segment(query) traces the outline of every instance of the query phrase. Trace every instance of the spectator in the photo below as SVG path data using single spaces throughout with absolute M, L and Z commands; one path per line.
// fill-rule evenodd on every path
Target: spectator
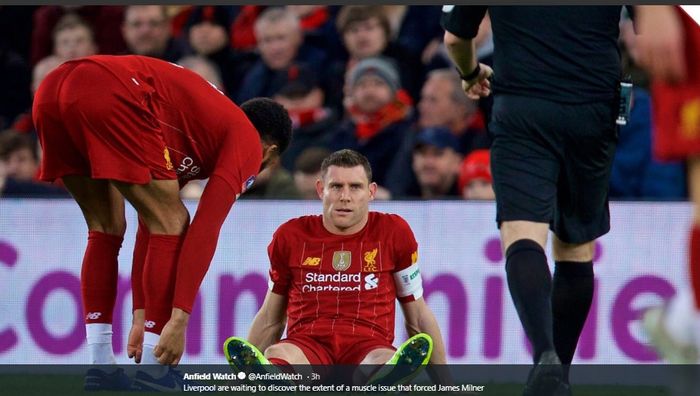
M 303 44 L 303 34 L 298 17 L 290 11 L 280 7 L 272 7 L 265 10 L 258 18 L 255 24 L 255 33 L 257 41 L 257 46 L 261 59 L 256 62 L 244 78 L 238 97 L 238 101 L 243 101 L 252 97 L 261 96 L 272 97 L 281 87 L 287 79 L 288 68 L 294 64 L 303 65 L 311 68 L 315 73 L 321 74 L 326 55 L 318 49 Z
M 188 69 L 193 71 L 212 84 L 219 90 L 224 91 L 223 80 L 219 68 L 207 58 L 199 55 L 189 55 L 177 61 L 178 64 Z
M 341 39 L 335 26 L 335 17 L 331 6 L 321 5 L 287 5 L 286 8 L 295 14 L 299 18 L 304 36 L 304 43 L 324 51 L 328 60 L 340 60 L 344 55 L 343 44 Z
M 127 47 L 120 30 L 120 26 L 124 17 L 124 6 L 43 6 L 34 11 L 31 52 L 31 65 L 33 66 L 41 60 L 52 53 L 52 37 L 55 26 L 62 16 L 69 13 L 76 14 L 89 24 L 93 30 L 96 44 L 102 54 L 116 54 L 123 53 Z
M 483 126 L 483 119 L 477 109 L 475 101 L 467 97 L 461 87 L 461 81 L 457 72 L 451 69 L 440 69 L 431 71 L 421 91 L 421 98 L 418 104 L 418 110 L 419 116 L 418 123 L 420 127 L 447 127 L 459 140 L 459 151 L 463 156 L 478 148 L 489 148 L 491 141 Z
M 282 165 L 291 172 L 294 168 L 294 164 L 298 155 L 307 148 L 313 146 L 326 145 L 330 138 L 330 134 L 336 126 L 337 116 L 333 110 L 323 105 L 325 94 L 315 74 L 310 68 L 292 66 L 289 71 L 290 79 L 280 90 L 273 99 L 284 106 L 289 113 L 292 120 L 294 138 L 287 150 L 281 157 Z
M 46 75 L 59 66 L 64 60 L 56 55 L 50 55 L 45 58 L 36 64 L 32 72 L 31 89 L 31 95 L 33 96 Z M 31 113 L 30 104 L 25 112 L 16 117 L 11 127 L 11 129 L 24 133 L 35 134 L 36 132 L 33 122 Z
M 270 163 L 266 168 L 259 173 L 250 189 L 247 190 L 245 194 L 241 196 L 241 199 L 295 199 L 299 198 L 299 193 L 296 188 L 294 180 L 290 172 L 281 166 L 278 158 L 275 161 Z
M 38 146 L 35 139 L 29 135 L 12 130 L 0 131 L 0 197 L 40 197 L 44 198 L 57 197 L 69 197 L 68 193 L 63 188 L 39 181 L 36 178 L 39 163 Z
M 463 161 L 461 165 L 458 183 L 458 188 L 463 199 L 468 200 L 495 200 L 495 195 L 492 184 L 493 181 L 490 169 L 490 154 L 489 150 L 483 149 L 478 149 L 470 153 Z
M 344 82 L 344 77 L 354 66 L 358 62 L 366 58 L 380 56 L 385 56 L 392 59 L 396 62 L 400 75 L 401 86 L 405 88 L 412 98 L 417 98 L 422 81 L 422 67 L 420 63 L 420 58 L 411 57 L 406 51 L 391 42 L 391 26 L 382 6 L 344 6 L 340 11 L 336 19 L 337 27 L 349 56 L 347 62 L 336 63 L 333 67 L 334 78 Z
M 60 18 L 53 31 L 53 39 L 54 47 L 53 54 L 62 59 L 63 61 L 96 54 L 98 50 L 93 31 L 90 25 L 77 14 L 69 13 Z
M 458 151 L 458 142 L 454 135 L 448 130 L 443 128 L 426 128 L 417 134 L 414 146 L 412 168 L 416 175 L 420 189 L 420 199 L 437 199 L 453 197 L 459 197 L 461 194 L 457 184 L 460 164 L 462 158 Z
M 5 130 L 0 135 L 0 159 L 5 165 L 5 169 L 6 175 L 20 181 L 34 181 L 38 171 L 39 163 L 39 158 L 36 141 L 31 136 L 12 130 Z
M 321 179 L 322 172 L 321 167 L 324 159 L 330 155 L 331 151 L 325 148 L 319 147 L 309 147 L 302 152 L 295 160 L 293 176 L 296 188 L 300 195 L 300 199 L 315 200 L 319 199 L 318 193 L 316 189 L 317 181 Z
M 441 43 L 444 32 L 439 23 L 441 11 L 441 6 L 382 5 L 384 12 L 390 24 L 390 41 L 394 43 L 413 58 L 420 59 L 425 66 L 433 60 Z M 446 58 L 442 62 L 442 67 L 450 66 Z
M 420 196 L 420 189 L 411 165 L 412 161 L 415 136 L 421 128 L 435 127 L 448 128 L 459 140 L 459 154 L 466 155 L 477 148 L 486 148 L 490 146 L 491 140 L 484 127 L 484 121 L 477 109 L 475 102 L 467 97 L 461 87 L 461 81 L 455 70 L 445 69 L 438 69 L 430 72 L 421 92 L 420 100 L 417 107 L 418 111 L 418 117 L 417 122 L 406 135 L 394 162 L 390 167 L 387 187 L 395 197 Z
M 330 146 L 332 150 L 347 148 L 357 151 L 366 156 L 375 172 L 373 179 L 382 187 L 386 182 L 386 173 L 396 154 L 397 142 L 401 141 L 410 123 L 412 108 L 410 97 L 400 88 L 400 80 L 395 66 L 389 58 L 376 57 L 362 60 L 352 69 L 347 82 L 347 101 L 349 117 L 340 126 L 331 139 Z
M 170 21 L 166 7 L 161 5 L 136 5 L 127 7 L 124 12 L 124 18 L 121 30 L 129 52 L 133 54 L 154 57 L 168 61 L 175 62 L 187 53 L 186 45 L 181 41 L 172 37 Z
M 191 10 L 186 29 L 190 46 L 197 55 L 204 57 L 216 65 L 219 70 L 223 80 L 223 90 L 229 98 L 235 98 L 243 78 L 255 61 L 257 57 L 251 53 L 239 53 L 233 50 L 229 42 L 232 17 L 228 6 L 196 6 Z

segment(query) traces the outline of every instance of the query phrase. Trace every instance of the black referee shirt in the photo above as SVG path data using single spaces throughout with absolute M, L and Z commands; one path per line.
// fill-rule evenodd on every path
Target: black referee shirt
M 621 6 L 444 6 L 441 22 L 444 29 L 463 39 L 475 38 L 480 23 L 487 9 L 491 18 L 494 40 L 494 71 L 493 92 L 537 97 L 563 103 L 585 103 L 614 99 L 621 72 L 621 64 L 618 43 Z

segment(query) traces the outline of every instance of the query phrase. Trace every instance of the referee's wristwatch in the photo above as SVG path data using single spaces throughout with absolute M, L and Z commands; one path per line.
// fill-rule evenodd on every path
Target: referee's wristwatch
M 474 70 L 468 74 L 466 75 L 462 74 L 458 67 L 456 69 L 462 81 L 470 82 L 478 77 L 481 71 L 480 63 L 477 62 L 477 64 Z

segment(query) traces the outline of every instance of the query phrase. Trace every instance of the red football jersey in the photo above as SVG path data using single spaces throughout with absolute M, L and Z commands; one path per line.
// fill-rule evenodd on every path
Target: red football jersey
M 179 181 L 183 184 L 192 179 L 204 179 L 216 174 L 223 177 L 236 190 L 240 193 L 245 182 L 259 172 L 262 150 L 259 135 L 240 108 L 211 84 L 195 73 L 178 65 L 150 57 L 128 56 L 123 57 L 109 56 L 95 56 L 86 59 L 102 65 L 111 72 L 125 85 L 138 85 L 149 94 L 143 99 L 148 101 L 160 127 L 169 152 L 170 159 Z
M 676 161 L 700 154 L 700 72 L 697 66 L 700 61 L 700 26 L 687 14 L 678 7 L 677 11 L 680 16 L 684 30 L 686 69 L 687 74 L 686 80 L 681 83 L 675 84 L 658 81 L 652 83 L 652 90 L 654 129 L 653 145 L 654 154 L 658 159 Z
M 407 222 L 398 215 L 370 212 L 367 224 L 361 231 L 352 235 L 334 235 L 324 228 L 321 216 L 305 216 L 290 220 L 278 228 L 268 248 L 268 254 L 271 262 L 270 277 L 272 292 L 288 297 L 288 314 L 287 334 L 291 336 L 298 332 L 307 335 L 336 333 L 377 337 L 392 342 L 394 337 L 395 309 L 395 298 L 407 303 L 423 295 L 417 263 L 417 242 Z

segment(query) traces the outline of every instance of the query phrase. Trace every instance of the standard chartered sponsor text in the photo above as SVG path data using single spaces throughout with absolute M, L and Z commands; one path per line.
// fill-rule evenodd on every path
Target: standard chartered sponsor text
M 344 273 L 340 272 L 332 273 L 319 273 L 309 272 L 305 274 L 305 283 L 302 287 L 302 292 L 318 292 L 329 291 L 333 292 L 342 291 L 361 291 L 361 273 Z

